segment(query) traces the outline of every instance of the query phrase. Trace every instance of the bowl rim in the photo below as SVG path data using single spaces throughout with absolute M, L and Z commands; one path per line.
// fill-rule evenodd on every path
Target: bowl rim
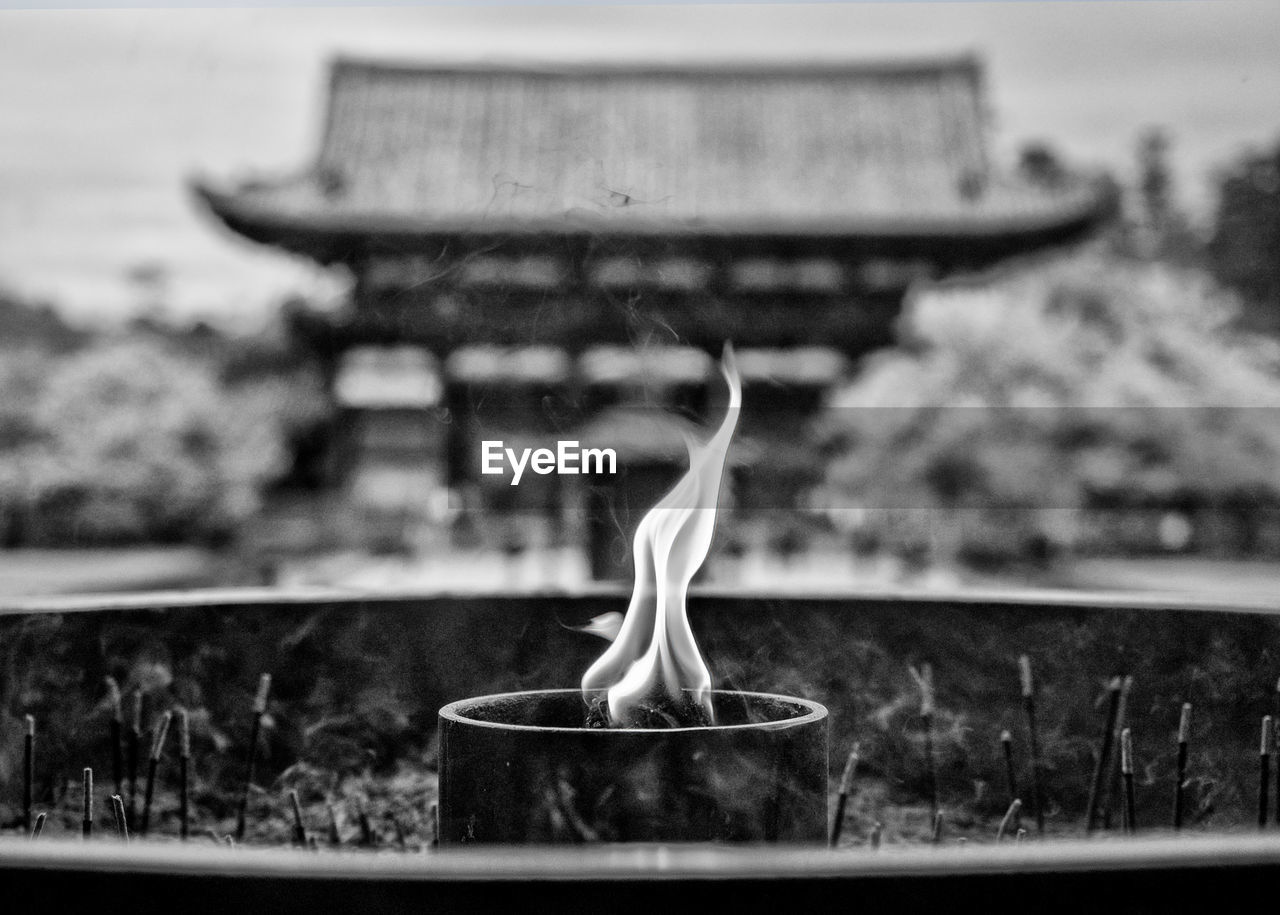
M 441 707 L 438 714 L 441 724 L 446 721 L 471 727 L 544 733 L 553 733 L 601 735 L 602 740 L 610 736 L 644 734 L 678 734 L 789 729 L 825 721 L 829 715 L 828 709 L 820 703 L 808 699 L 778 694 L 736 690 L 710 690 L 712 696 L 726 696 L 747 697 L 753 700 L 764 700 L 797 706 L 804 710 L 801 714 L 773 721 L 755 722 L 727 725 L 718 724 L 672 728 L 602 728 L 547 726 L 485 721 L 469 717 L 463 711 L 481 703 L 527 697 L 581 695 L 580 687 L 514 691 L 479 696 L 453 701 Z

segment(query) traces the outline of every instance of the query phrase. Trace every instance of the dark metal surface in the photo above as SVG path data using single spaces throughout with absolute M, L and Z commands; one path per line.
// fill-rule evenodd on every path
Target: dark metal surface
M 247 588 L 49 596 L 0 596 L 0 615 L 118 611 L 151 611 L 184 608 L 246 610 L 265 606 L 361 609 L 416 607 L 429 603 L 444 605 L 463 603 L 518 607 L 550 600 L 573 604 L 627 599 L 631 589 L 620 584 L 599 584 L 568 591 L 505 591 L 499 588 L 472 592 L 376 590 L 369 591 L 329 588 Z M 837 606 L 854 612 L 888 606 L 904 609 L 921 609 L 977 606 L 1042 612 L 1132 610 L 1280 614 L 1280 600 L 1248 594 L 1218 596 L 1204 593 L 1138 593 L 1130 591 L 1071 591 L 1032 589 L 967 590 L 942 592 L 910 590 L 796 594 L 785 590 L 775 593 L 765 586 L 746 594 L 732 589 L 701 586 L 692 589 L 692 598 L 723 603 L 760 606 L 781 601 L 797 607 Z
M 1035 843 L 1016 846 L 868 851 L 653 846 L 563 849 L 500 848 L 407 855 L 367 855 L 219 849 L 213 846 L 132 847 L 20 841 L 0 843 L 0 883 L 11 901 L 23 900 L 42 911 L 141 912 L 167 910 L 191 914 L 238 912 L 484 913 L 500 911 L 646 913 L 686 911 L 695 903 L 743 913 L 817 912 L 841 909 L 869 911 L 1178 912 L 1236 911 L 1249 899 L 1269 898 L 1280 876 L 1280 838 L 1220 837 L 1109 842 Z

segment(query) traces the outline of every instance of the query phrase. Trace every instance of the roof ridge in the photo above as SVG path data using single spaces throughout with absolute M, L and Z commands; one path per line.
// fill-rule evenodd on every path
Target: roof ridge
M 984 83 L 980 57 L 968 53 L 941 57 L 676 61 L 404 61 L 342 57 L 334 58 L 324 132 L 311 176 L 265 188 L 205 194 L 212 207 L 243 234 L 299 232 L 333 240 L 361 233 L 396 236 L 565 234 L 854 237 L 1006 236 L 1065 232 L 1100 215 L 1099 195 L 1071 180 L 1060 190 L 992 178 L 985 148 Z
M 357 71 L 391 74 L 426 75 L 454 75 L 595 76 L 760 76 L 911 75 L 944 72 L 969 72 L 979 76 L 983 68 L 982 56 L 973 49 L 951 53 L 904 55 L 895 57 L 797 58 L 758 59 L 742 58 L 670 60 L 666 61 L 601 59 L 478 58 L 451 60 L 421 60 L 367 57 L 340 53 L 331 58 L 330 71 L 335 78 L 343 73 Z

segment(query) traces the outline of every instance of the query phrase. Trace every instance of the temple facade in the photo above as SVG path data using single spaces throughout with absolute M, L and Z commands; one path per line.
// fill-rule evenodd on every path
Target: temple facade
M 1112 213 L 1114 201 L 1105 183 L 1057 169 L 999 171 L 988 157 L 988 122 L 980 61 L 964 57 L 834 65 L 600 66 L 440 66 L 340 60 L 333 65 L 321 145 L 314 161 L 294 174 L 229 185 L 199 181 L 194 191 L 224 226 L 250 239 L 351 273 L 350 301 L 317 331 L 316 346 L 328 362 L 335 401 L 344 412 L 332 484 L 375 512 L 419 504 L 425 518 L 476 506 L 470 524 L 502 513 L 537 517 L 552 538 L 588 536 L 597 576 L 625 569 L 630 518 L 665 486 L 682 461 L 682 421 L 703 419 L 722 396 L 713 361 L 727 340 L 738 348 L 747 389 L 736 474 L 740 505 L 798 505 L 820 469 L 805 436 L 827 390 L 853 371 L 859 356 L 890 343 L 907 288 L 1085 237 Z M 517 488 L 479 474 L 480 440 L 537 443 L 568 437 L 618 443 L 629 481 L 542 478 Z

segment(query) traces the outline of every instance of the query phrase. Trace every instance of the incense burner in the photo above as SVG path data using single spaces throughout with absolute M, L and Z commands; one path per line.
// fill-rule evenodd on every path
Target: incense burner
M 659 729 L 587 728 L 580 690 L 564 689 L 492 695 L 455 702 L 440 709 L 440 841 L 443 846 L 469 843 L 666 842 L 752 842 L 823 843 L 827 832 L 828 712 L 822 705 L 802 699 L 750 692 L 714 691 L 717 723 L 713 726 Z

